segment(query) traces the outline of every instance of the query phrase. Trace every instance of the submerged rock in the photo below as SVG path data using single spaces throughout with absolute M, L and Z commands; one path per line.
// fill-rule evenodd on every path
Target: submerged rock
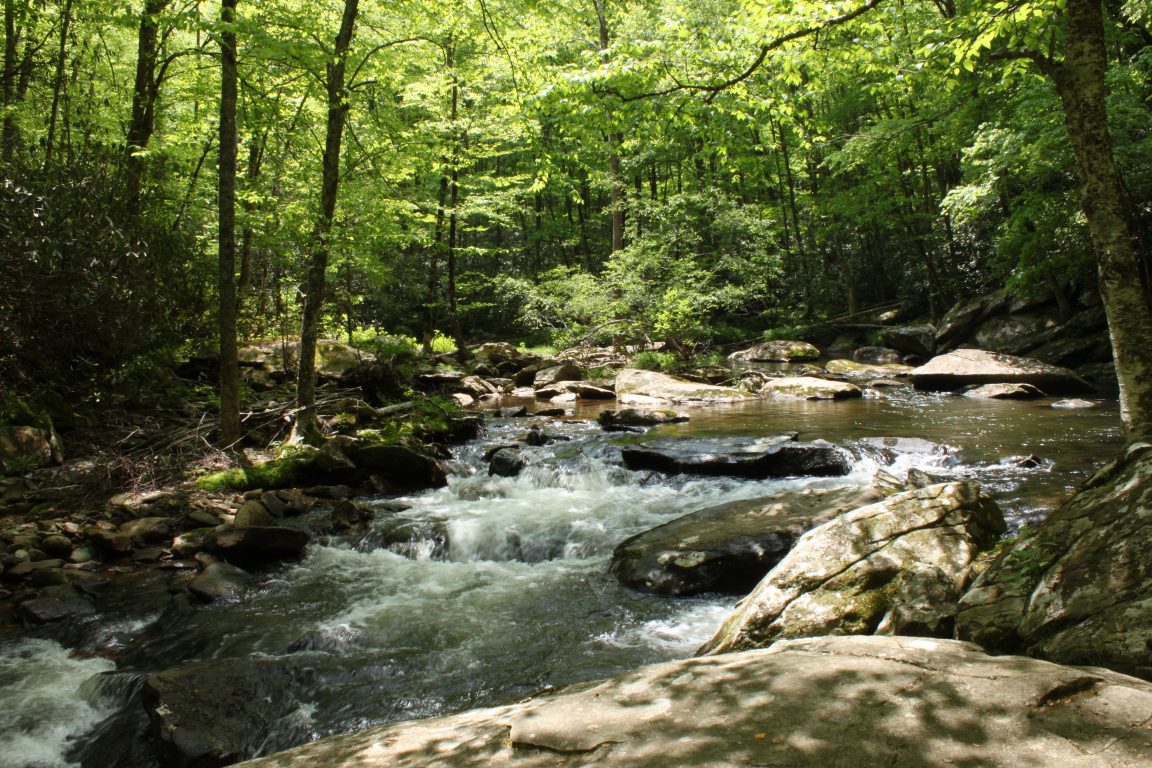
M 850 456 L 846 450 L 825 441 L 795 442 L 795 432 L 769 438 L 751 439 L 696 439 L 655 441 L 622 448 L 621 454 L 625 467 L 635 470 L 654 470 L 671 474 L 689 474 L 759 478 L 795 476 L 843 476 L 851 470 Z
M 290 713 L 298 705 L 291 694 L 293 676 L 281 661 L 272 660 L 224 659 L 194 663 L 150 675 L 142 686 L 141 697 L 160 748 L 161 764 L 173 768 L 212 768 L 229 765 L 257 754 L 276 720 Z
M 653 426 L 662 424 L 688 422 L 689 416 L 680 412 L 669 410 L 625 408 L 626 409 L 607 410 L 601 411 L 598 415 L 597 420 L 600 425 L 607 429 L 624 426 Z
M 743 594 L 753 587 L 788 551 L 805 531 L 847 511 L 878 501 L 883 495 L 872 489 L 850 488 L 846 489 L 803 489 L 755 499 L 734 501 L 696 511 L 625 540 L 614 551 L 609 571 L 627 587 L 657 594 L 679 596 L 714 591 Z
M 247 585 L 251 582 L 253 577 L 247 572 L 236 566 L 221 562 L 208 563 L 206 568 L 189 582 L 188 588 L 191 593 L 204 602 L 211 602 L 239 597 Z
M 506 477 L 514 477 L 520 474 L 526 465 L 526 461 L 519 448 L 514 446 L 501 448 L 493 453 L 489 461 L 488 474 Z
M 506 706 L 474 710 L 440 718 L 388 724 L 355 734 L 328 738 L 245 764 L 246 768 L 349 768 L 372 765 L 400 768 L 508 766 L 512 768 L 607 766 L 614 768 L 721 768 L 756 765 L 795 768 L 868 768 L 881 765 L 914 768 L 951 768 L 962 765 L 990 768 L 1096 768 L 1146 765 L 1152 762 L 1152 748 L 1145 723 L 1152 708 L 1152 684 L 1102 669 L 1067 667 L 1020 657 L 990 657 L 968 642 L 899 637 L 834 637 L 783 641 L 771 649 L 656 664 L 593 684 L 585 683 L 559 693 Z
M 832 634 L 871 634 L 879 631 L 950 636 L 955 604 L 967 583 L 971 563 L 979 552 L 990 547 L 1005 529 L 1004 518 L 995 503 L 982 495 L 976 482 L 941 484 L 896 494 L 881 502 L 856 509 L 807 532 L 796 545 L 725 620 L 714 636 L 701 649 L 701 653 L 720 653 L 768 646 L 781 639 Z
M 1129 446 L 1119 458 L 1099 472 L 1071 499 L 1037 526 L 1022 533 L 973 584 L 963 598 L 957 620 L 957 634 L 996 652 L 1020 652 L 1061 662 L 1098 664 L 1152 679 L 1152 551 L 1147 545 L 1147 532 L 1152 524 L 1152 443 L 1138 442 Z
M 965 397 L 984 399 L 1034 399 L 1044 397 L 1044 393 L 1034 385 L 1023 383 L 999 383 L 995 384 L 986 384 L 964 392 Z

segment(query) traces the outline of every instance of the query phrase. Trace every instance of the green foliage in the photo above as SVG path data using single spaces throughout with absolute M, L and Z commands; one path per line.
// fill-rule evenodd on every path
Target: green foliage
M 762 341 L 782 341 L 802 340 L 807 330 L 802 326 L 790 325 L 771 328 L 762 332 L 761 337 Z
M 665 372 L 673 370 L 679 361 L 674 354 L 655 350 L 647 350 L 639 353 L 632 359 L 631 364 L 632 367 L 653 371 Z
M 61 391 L 90 394 L 96 401 L 131 394 L 141 386 L 154 386 L 155 366 L 167 364 L 178 349 L 204 334 L 206 266 L 194 241 L 186 234 L 170 230 L 148 217 L 127 226 L 116 200 L 106 193 L 113 183 L 100 167 L 80 164 L 24 183 L 10 178 L 0 184 L 0 250 L 7 255 L 0 262 L 0 379 L 25 392 L 31 387 L 57 386 Z
M 940 313 L 953 298 L 999 285 L 1034 294 L 1092 285 L 1093 266 L 1060 103 L 1031 60 L 1062 51 L 1064 5 L 1058 0 L 980 0 L 942 12 L 932 4 L 884 4 L 844 24 L 827 23 L 863 4 L 742 4 L 723 0 L 602 3 L 608 39 L 601 45 L 594 3 L 430 2 L 361 4 L 361 26 L 349 60 L 348 125 L 329 261 L 325 330 L 366 346 L 404 371 L 417 364 L 418 338 L 447 353 L 458 339 L 513 338 L 535 345 L 624 344 L 661 340 L 684 350 L 748 338 L 766 327 L 796 324 L 893 299 Z M 63 78 L 55 76 L 59 7 L 20 1 L 15 86 L 0 112 L 5 122 L 0 231 L 0 385 L 74 392 L 102 401 L 160 383 L 156 371 L 179 351 L 214 346 L 215 113 L 219 96 L 216 10 L 208 4 L 168 5 L 158 16 L 158 76 L 151 138 L 130 162 L 123 148 L 132 110 L 140 3 L 73 3 L 74 22 L 65 38 Z M 255 338 L 298 334 L 310 242 L 314 242 L 326 110 L 323 86 L 340 5 L 271 0 L 241 5 L 239 14 L 241 170 L 238 219 L 242 331 Z M 1142 37 L 1148 4 L 1128 1 L 1108 15 L 1112 131 L 1138 234 L 1152 240 L 1152 120 L 1152 54 Z M 131 168 L 141 171 L 142 212 L 130 215 L 122 194 Z M 624 249 L 613 251 L 612 218 L 624 214 Z

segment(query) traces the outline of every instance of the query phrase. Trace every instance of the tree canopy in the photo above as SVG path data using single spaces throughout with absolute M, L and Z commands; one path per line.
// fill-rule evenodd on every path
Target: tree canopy
M 238 338 L 306 334 L 398 333 L 420 339 L 548 341 L 661 339 L 681 348 L 752 337 L 770 329 L 896 300 L 934 320 L 959 298 L 1006 284 L 1025 294 L 1054 296 L 1069 313 L 1083 295 L 1103 289 L 1130 414 L 1130 432 L 1152 430 L 1152 399 L 1137 383 L 1152 378 L 1138 348 L 1148 336 L 1147 246 L 1152 220 L 1152 41 L 1147 3 L 1088 0 L 563 0 L 359 1 L 349 30 L 346 4 L 272 0 L 226 4 L 178 0 L 5 0 L 0 227 L 0 379 L 16 389 L 51 380 L 106 397 L 167 359 L 219 349 L 233 276 Z M 221 73 L 237 82 L 233 133 Z M 235 174 L 234 224 L 220 180 Z M 236 141 L 234 170 L 219 144 Z

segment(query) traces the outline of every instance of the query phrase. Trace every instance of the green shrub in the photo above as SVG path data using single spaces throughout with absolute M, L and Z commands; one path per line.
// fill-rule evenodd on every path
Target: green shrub
M 653 350 L 649 350 L 638 353 L 632 360 L 632 367 L 653 371 L 667 372 L 673 370 L 678 362 L 674 354 Z

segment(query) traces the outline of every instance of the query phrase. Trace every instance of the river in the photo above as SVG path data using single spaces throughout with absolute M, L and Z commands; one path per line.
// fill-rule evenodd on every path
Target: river
M 147 723 L 135 694 L 145 674 L 199 660 L 243 659 L 292 668 L 295 682 L 277 695 L 287 697 L 264 732 L 254 735 L 252 752 L 273 751 L 326 735 L 392 721 L 517 700 L 537 692 L 688 654 L 713 632 L 736 597 L 721 594 L 669 600 L 621 588 L 606 572 L 611 551 L 622 539 L 685 513 L 738 498 L 752 498 L 795 487 L 865 484 L 880 466 L 898 474 L 915 465 L 941 478 L 976 478 L 1000 503 L 1014 527 L 1040 518 L 1113 454 L 1121 439 L 1116 403 L 1100 401 L 1092 410 L 1058 410 L 1047 400 L 1027 402 L 979 400 L 895 389 L 878 396 L 843 402 L 772 401 L 689 409 L 693 420 L 638 435 L 602 432 L 593 420 L 604 404 L 581 402 L 570 419 L 544 423 L 545 432 L 558 439 L 546 446 L 526 449 L 531 463 L 517 478 L 489 477 L 482 457 L 486 448 L 522 436 L 532 419 L 491 419 L 481 440 L 455 449 L 449 487 L 404 498 L 406 511 L 379 513 L 377 526 L 407 525 L 409 541 L 380 549 L 376 534 L 315 542 L 303 562 L 262 574 L 240 600 L 200 607 L 169 593 L 167 575 L 143 580 L 131 594 L 109 596 L 95 621 L 51 629 L 0 646 L 0 764 L 20 768 L 80 765 L 93 768 L 149 768 L 159 765 L 142 733 Z M 618 445 L 635 440 L 771 436 L 782 431 L 799 431 L 801 440 L 821 438 L 846 446 L 859 456 L 849 477 L 760 481 L 665 476 L 626 470 L 618 462 Z M 875 438 L 920 437 L 940 447 L 885 455 L 875 450 Z

